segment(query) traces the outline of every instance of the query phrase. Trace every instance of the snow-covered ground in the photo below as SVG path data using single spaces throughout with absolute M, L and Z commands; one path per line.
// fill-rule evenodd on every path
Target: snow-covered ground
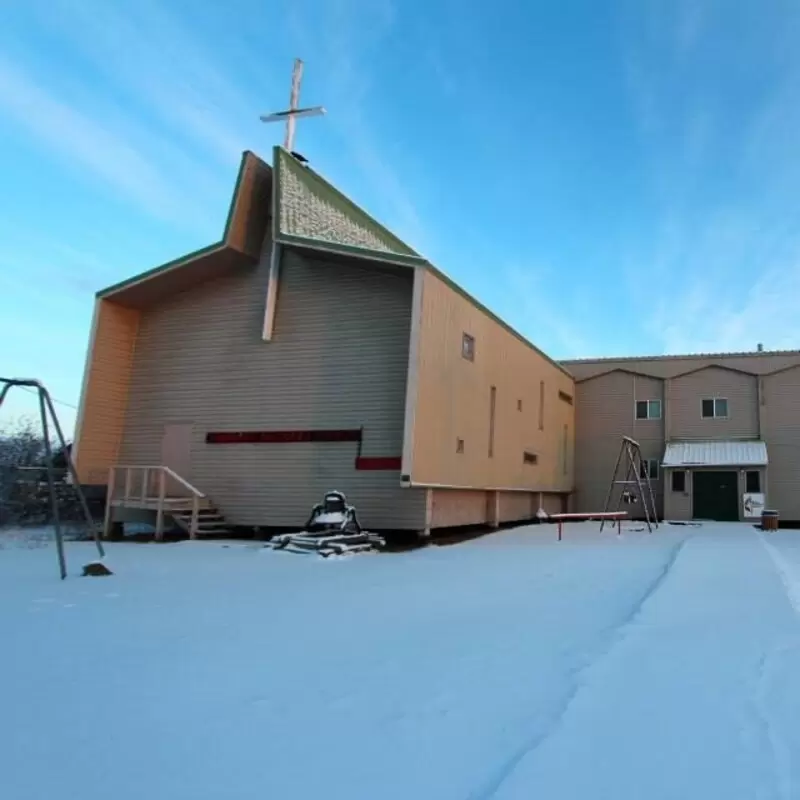
M 182 800 L 296 798 L 477 800 L 518 798 L 640 800 L 794 798 L 800 789 L 800 530 L 763 535 L 748 525 L 663 526 L 655 533 L 599 534 L 596 523 L 567 525 L 560 544 L 551 525 L 520 528 L 455 546 L 333 560 L 271 552 L 246 544 L 109 545 L 110 578 L 79 578 L 81 565 L 94 557 L 91 544 L 68 543 L 71 578 L 58 581 L 54 549 L 0 534 L 0 796 L 20 800 Z

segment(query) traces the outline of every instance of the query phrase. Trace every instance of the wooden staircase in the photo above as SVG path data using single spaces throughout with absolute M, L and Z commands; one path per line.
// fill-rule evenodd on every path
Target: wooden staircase
M 112 466 L 109 471 L 104 530 L 106 538 L 110 534 L 115 508 L 131 508 L 155 511 L 155 538 L 159 541 L 164 539 L 164 517 L 171 517 L 191 538 L 221 536 L 231 533 L 228 524 L 219 510 L 206 495 L 168 467 L 162 465 L 150 466 Z
M 201 537 L 210 537 L 226 535 L 231 533 L 229 526 L 221 512 L 213 504 L 199 508 L 194 536 Z M 192 537 L 192 510 L 172 510 L 172 516 L 176 523 Z

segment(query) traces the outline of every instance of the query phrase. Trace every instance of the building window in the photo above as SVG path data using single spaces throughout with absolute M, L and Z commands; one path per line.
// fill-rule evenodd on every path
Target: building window
M 760 473 L 758 470 L 746 471 L 746 492 L 751 493 L 761 493 L 760 480 Z
M 540 380 L 539 405 L 539 415 L 538 424 L 539 430 L 544 430 L 544 413 L 545 391 L 545 382 Z
M 723 398 L 706 398 L 702 400 L 702 418 L 706 419 L 717 418 L 728 418 L 728 400 Z
M 527 451 L 523 452 L 523 463 L 525 464 L 534 465 L 538 463 L 538 458 L 537 454 Z
M 462 357 L 470 361 L 474 361 L 475 353 L 475 338 L 464 332 L 462 339 Z
M 492 386 L 490 390 L 489 429 L 489 433 L 488 454 L 489 458 L 493 458 L 494 452 L 495 424 L 496 394 L 496 387 Z
M 523 409 L 523 403 L 522 399 L 518 399 L 517 402 L 517 408 L 520 413 Z
M 571 405 L 573 404 L 573 396 L 561 390 L 559 390 L 558 395 L 559 399 Z
M 671 479 L 671 487 L 673 492 L 684 493 L 686 490 L 686 472 L 683 470 L 676 470 L 672 472 Z
M 464 453 L 464 440 L 460 438 L 457 438 L 456 443 L 456 451 L 459 455 Z
M 637 420 L 647 420 L 660 419 L 662 415 L 661 400 L 656 399 L 652 400 L 640 400 L 636 401 L 636 407 L 635 411 Z
M 640 476 L 643 480 L 648 477 L 652 480 L 658 479 L 659 469 L 658 459 L 642 459 L 640 463 Z

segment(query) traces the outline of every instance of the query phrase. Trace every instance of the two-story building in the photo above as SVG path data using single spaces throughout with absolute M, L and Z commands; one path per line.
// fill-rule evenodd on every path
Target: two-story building
M 800 351 L 766 352 L 760 349 L 750 353 L 568 361 L 563 363 L 576 378 L 576 490 L 571 507 L 578 511 L 602 509 L 623 434 L 638 440 L 656 497 L 657 513 L 668 519 L 744 520 L 759 517 L 764 505 L 778 509 L 783 520 L 800 520 Z

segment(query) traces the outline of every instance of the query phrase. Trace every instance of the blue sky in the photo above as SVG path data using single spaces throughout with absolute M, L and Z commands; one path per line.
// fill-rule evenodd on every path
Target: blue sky
M 286 106 L 293 57 L 305 58 L 302 103 L 326 105 L 328 117 L 299 122 L 297 145 L 314 167 L 555 358 L 741 349 L 800 347 L 800 216 L 796 209 L 800 180 L 800 51 L 797 47 L 800 9 L 792 0 L 547 0 L 469 4 L 452 0 L 225 0 L 32 0 L 4 6 L 0 31 L 0 340 L 2 373 L 40 377 L 51 387 L 70 430 L 79 394 L 94 291 L 219 238 L 242 149 L 267 155 L 284 131 L 258 122 L 258 114 Z M 33 398 L 19 393 L 3 412 L 4 419 L 31 411 Z

